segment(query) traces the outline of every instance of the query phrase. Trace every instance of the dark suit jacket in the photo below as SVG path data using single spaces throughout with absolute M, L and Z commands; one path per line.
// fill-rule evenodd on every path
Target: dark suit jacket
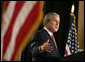
M 59 53 L 57 48 L 56 50 L 56 47 L 51 37 L 45 29 L 43 29 L 41 30 L 36 32 L 34 36 L 32 37 L 31 41 L 31 45 L 32 59 L 33 61 L 44 60 L 54 60 L 55 58 L 55 61 L 58 57 L 59 59 Z M 50 53 L 44 51 L 44 52 L 39 49 L 39 47 L 45 43 L 49 38 L 50 41 L 49 42 L 53 48 L 52 52 Z

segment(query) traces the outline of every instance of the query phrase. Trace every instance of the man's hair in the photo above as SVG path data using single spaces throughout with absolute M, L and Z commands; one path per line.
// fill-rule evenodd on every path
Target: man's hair
M 52 12 L 51 13 L 47 13 L 44 18 L 43 20 L 43 24 L 45 27 L 45 22 L 48 21 L 49 22 L 53 17 L 55 15 L 60 17 L 60 15 L 56 13 Z

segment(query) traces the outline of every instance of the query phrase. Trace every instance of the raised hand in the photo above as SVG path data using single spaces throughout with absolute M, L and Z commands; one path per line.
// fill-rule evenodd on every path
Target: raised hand
M 41 50 L 44 51 L 51 53 L 52 49 L 53 48 L 49 42 L 49 38 L 41 47 Z

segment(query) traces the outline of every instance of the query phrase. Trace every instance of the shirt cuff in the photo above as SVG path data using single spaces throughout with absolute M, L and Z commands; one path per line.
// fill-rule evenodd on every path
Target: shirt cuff
M 39 51 L 42 52 L 40 53 L 45 52 L 41 50 L 41 46 L 39 46 Z

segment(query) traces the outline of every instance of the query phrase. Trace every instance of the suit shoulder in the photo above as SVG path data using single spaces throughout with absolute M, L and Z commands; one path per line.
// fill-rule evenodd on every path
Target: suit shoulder
M 45 34 L 45 30 L 43 29 L 41 30 L 39 30 L 35 32 L 34 36 L 37 35 L 41 35 Z
M 36 37 L 36 39 L 41 37 L 43 34 L 44 33 L 43 30 L 37 30 L 34 34 L 31 39 L 35 39 Z

